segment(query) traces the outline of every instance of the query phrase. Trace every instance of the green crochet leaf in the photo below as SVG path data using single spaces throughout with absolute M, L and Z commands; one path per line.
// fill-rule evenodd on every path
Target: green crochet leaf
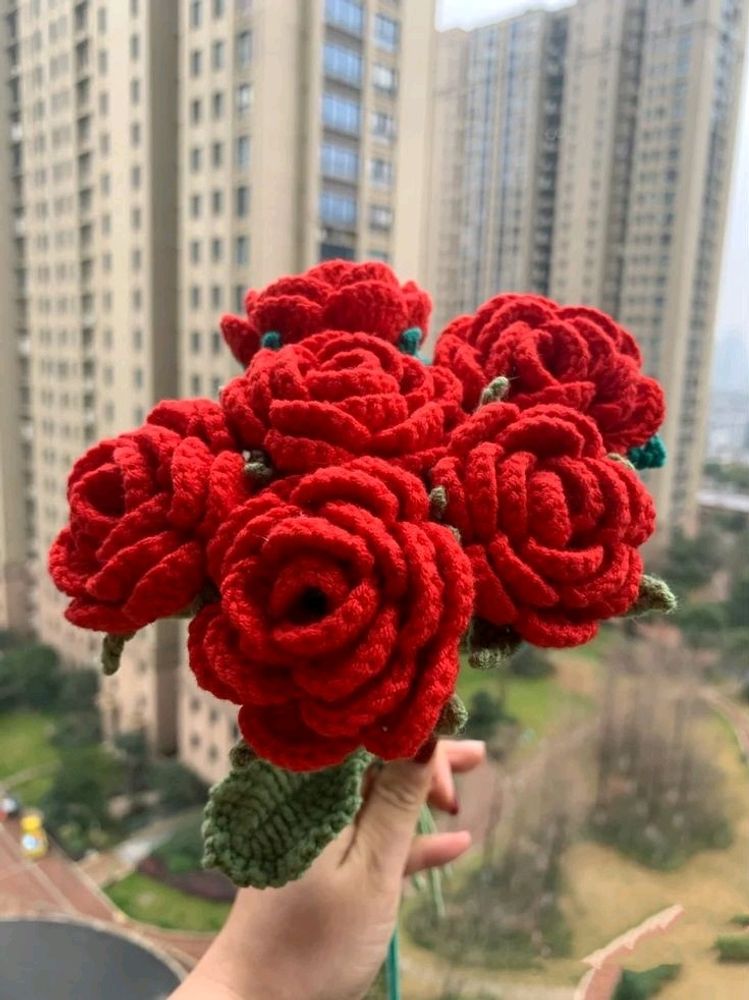
M 643 445 L 630 449 L 627 457 L 637 470 L 658 469 L 664 467 L 667 461 L 667 451 L 662 438 L 657 433 Z
M 518 635 L 510 628 L 498 628 L 479 618 L 473 618 L 467 638 L 470 666 L 475 669 L 484 671 L 499 668 L 517 651 L 522 641 Z
M 221 869 L 237 886 L 278 887 L 300 877 L 327 845 L 353 820 L 361 805 L 361 777 L 372 757 L 363 750 L 353 754 L 339 766 L 315 772 L 295 773 L 278 768 L 255 756 L 241 741 L 231 752 L 232 768 L 228 776 L 211 789 L 202 827 L 204 842 L 203 867 Z
M 678 603 L 677 599 L 665 581 L 655 576 L 644 575 L 642 579 L 637 600 L 627 614 L 630 618 L 650 613 L 659 613 L 668 614 L 675 611 Z

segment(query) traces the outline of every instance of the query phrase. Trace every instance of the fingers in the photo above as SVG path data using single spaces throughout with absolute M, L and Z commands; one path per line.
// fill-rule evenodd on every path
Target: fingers
M 404 871 L 420 809 L 425 802 L 435 773 L 436 758 L 433 752 L 431 758 L 423 763 L 412 761 L 394 761 L 385 765 L 373 779 L 368 795 L 357 820 L 352 851 L 362 859 L 369 870 L 385 881 L 399 882 Z
M 465 773 L 480 765 L 485 760 L 485 744 L 481 741 L 468 741 L 442 740 L 438 746 L 436 757 L 434 775 L 428 801 L 434 807 L 457 816 L 459 810 L 453 777 L 453 773 Z
M 422 870 L 435 867 L 441 867 L 454 861 L 468 850 L 471 845 L 471 834 L 467 831 L 450 832 L 418 837 L 413 842 L 405 866 L 405 875 L 411 875 Z

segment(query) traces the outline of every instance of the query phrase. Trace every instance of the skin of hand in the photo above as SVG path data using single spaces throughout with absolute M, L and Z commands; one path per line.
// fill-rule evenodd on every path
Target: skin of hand
M 453 774 L 472 770 L 484 760 L 485 748 L 483 742 L 442 740 L 425 762 L 397 761 L 370 770 L 366 778 L 364 804 L 353 825 L 328 846 L 302 878 L 279 889 L 241 889 L 225 925 L 195 969 L 171 997 L 175 1000 L 362 1000 L 384 960 L 397 918 L 404 876 L 453 861 L 468 849 L 472 840 L 467 830 L 414 837 L 415 826 L 424 801 L 455 816 L 458 812 Z

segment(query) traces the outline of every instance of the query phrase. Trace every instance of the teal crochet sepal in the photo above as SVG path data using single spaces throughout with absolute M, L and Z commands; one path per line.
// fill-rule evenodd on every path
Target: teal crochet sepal
M 231 752 L 232 768 L 228 776 L 211 789 L 205 810 L 202 830 L 204 842 L 203 867 L 221 869 L 237 886 L 262 888 L 279 887 L 300 877 L 327 845 L 353 820 L 361 805 L 361 781 L 363 773 L 372 758 L 366 751 L 357 751 L 339 766 L 315 772 L 295 773 L 278 768 L 255 756 L 241 741 Z
M 639 470 L 658 469 L 664 467 L 667 461 L 667 451 L 662 438 L 657 434 L 641 446 L 630 449 L 627 456 L 630 462 Z

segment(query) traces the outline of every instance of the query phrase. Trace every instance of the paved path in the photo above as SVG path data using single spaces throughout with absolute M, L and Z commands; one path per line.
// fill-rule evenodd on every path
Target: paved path
M 203 954 L 211 940 L 211 935 L 193 934 L 161 930 L 132 921 L 119 911 L 88 876 L 53 844 L 47 856 L 36 862 L 25 860 L 20 849 L 20 829 L 16 820 L 0 824 L 0 916 L 57 915 L 87 918 L 126 928 L 165 949 L 188 969 Z

